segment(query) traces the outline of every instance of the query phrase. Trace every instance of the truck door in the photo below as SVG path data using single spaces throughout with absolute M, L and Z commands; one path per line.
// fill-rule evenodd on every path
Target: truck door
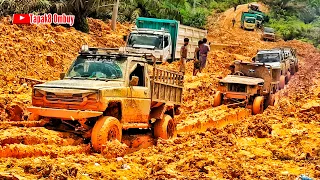
M 147 67 L 148 66 L 143 63 L 136 62 L 132 61 L 130 65 L 129 74 L 129 81 L 131 80 L 133 76 L 137 76 L 139 79 L 137 84 L 129 87 L 129 102 L 128 107 L 132 113 L 132 115 L 130 115 L 130 122 L 143 123 L 148 123 L 150 110 L 151 102 L 150 85 L 148 80 L 147 71 Z
M 166 61 L 166 60 L 171 58 L 171 52 L 172 54 L 171 50 L 172 52 L 171 43 L 171 39 L 169 35 L 165 35 L 164 37 L 163 44 L 163 48 L 164 46 L 163 51 L 163 60 Z

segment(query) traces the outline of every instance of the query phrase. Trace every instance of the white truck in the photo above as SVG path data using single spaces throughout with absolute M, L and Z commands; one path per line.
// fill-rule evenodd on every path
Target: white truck
M 198 45 L 198 41 L 201 40 L 207 36 L 207 31 L 200 29 L 187 26 L 181 24 L 177 21 L 173 20 L 138 17 L 136 21 L 136 27 L 132 29 L 128 37 L 125 35 L 126 46 L 119 49 L 127 53 L 131 53 L 152 54 L 156 57 L 158 62 L 164 62 L 168 61 L 171 62 L 176 59 L 180 59 L 180 49 L 184 42 L 184 38 L 189 38 L 188 55 L 188 59 L 193 59 L 195 49 Z

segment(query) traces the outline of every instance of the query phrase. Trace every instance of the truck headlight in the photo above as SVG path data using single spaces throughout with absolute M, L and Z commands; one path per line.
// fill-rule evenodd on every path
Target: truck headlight
M 33 92 L 33 96 L 36 97 L 43 97 L 45 93 L 40 91 L 41 90 L 34 89 Z

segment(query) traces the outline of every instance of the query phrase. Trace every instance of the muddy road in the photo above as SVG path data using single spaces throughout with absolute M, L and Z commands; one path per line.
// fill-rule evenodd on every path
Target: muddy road
M 199 179 L 294 179 L 303 173 L 314 178 L 320 178 L 320 136 L 320 79 L 320 52 L 311 45 L 298 41 L 292 41 L 264 42 L 260 40 L 260 31 L 243 31 L 240 27 L 238 14 L 247 9 L 247 4 L 239 7 L 235 13 L 232 9 L 208 19 L 208 38 L 211 43 L 216 44 L 209 55 L 207 68 L 195 77 L 191 76 L 193 63 L 188 61 L 184 98 L 182 109 L 183 113 L 178 117 L 180 133 L 176 139 L 167 141 L 158 140 L 154 146 L 150 146 L 152 140 L 147 136 L 140 137 L 136 150 L 129 150 L 124 144 L 118 143 L 109 144 L 106 152 L 99 154 L 92 153 L 90 146 L 81 139 L 70 134 L 52 131 L 42 128 L 13 127 L 6 124 L 0 126 L 0 178 L 7 177 L 22 179 L 50 178 L 55 179 L 117 179 L 172 179 Z M 3 85 L 1 99 L 1 121 L 6 122 L 10 120 L 10 111 L 14 104 L 20 106 L 22 110 L 30 103 L 31 87 L 25 89 L 20 93 L 14 93 L 21 85 L 20 78 L 25 76 L 36 79 L 49 80 L 59 78 L 58 73 L 66 68 L 70 64 L 82 42 L 79 38 L 90 41 L 94 39 L 92 45 L 106 45 L 110 47 L 120 46 L 122 42 L 120 37 L 129 30 L 125 25 L 115 34 L 111 34 L 108 30 L 109 25 L 97 20 L 90 20 L 90 26 L 94 29 L 91 34 L 85 35 L 73 30 L 62 29 L 44 26 L 34 27 L 33 31 L 14 25 L 10 25 L 3 20 L 0 24 L 2 42 L 7 42 L 5 50 L 0 48 L 1 63 L 6 65 L 0 68 L 2 72 L 0 81 Z M 263 114 L 252 116 L 243 109 L 231 109 L 224 107 L 212 108 L 213 100 L 219 78 L 225 76 L 229 73 L 225 68 L 235 59 L 250 60 L 257 50 L 270 48 L 279 46 L 291 46 L 297 49 L 300 62 L 300 70 L 291 79 L 288 85 L 278 95 L 279 101 L 276 106 L 268 108 Z M 36 42 L 39 46 L 25 50 L 21 47 L 35 36 L 44 44 Z M 225 118 L 229 115 L 238 113 L 243 110 L 242 116 L 235 119 Z M 236 27 L 232 28 L 230 16 L 236 16 L 238 22 Z M 179 63 L 175 62 L 166 66 L 172 69 L 177 69 Z M 50 38 L 57 44 L 53 50 L 49 48 Z M 47 56 L 53 56 L 55 64 L 49 65 Z M 40 55 L 32 52 L 37 49 L 41 51 Z M 22 37 L 16 40 L 15 36 Z M 140 150 L 142 145 L 145 149 Z

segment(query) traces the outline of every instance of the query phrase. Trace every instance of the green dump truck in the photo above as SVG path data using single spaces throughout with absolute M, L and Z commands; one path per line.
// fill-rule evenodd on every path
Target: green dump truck
M 246 12 L 242 12 L 241 21 L 241 28 L 242 28 L 246 30 L 254 30 L 256 26 L 257 22 L 257 15 L 252 13 Z
M 268 22 L 269 21 L 269 17 L 264 13 L 260 11 L 255 11 L 251 9 L 247 12 L 251 13 L 256 14 L 259 19 L 261 19 L 261 23 Z

